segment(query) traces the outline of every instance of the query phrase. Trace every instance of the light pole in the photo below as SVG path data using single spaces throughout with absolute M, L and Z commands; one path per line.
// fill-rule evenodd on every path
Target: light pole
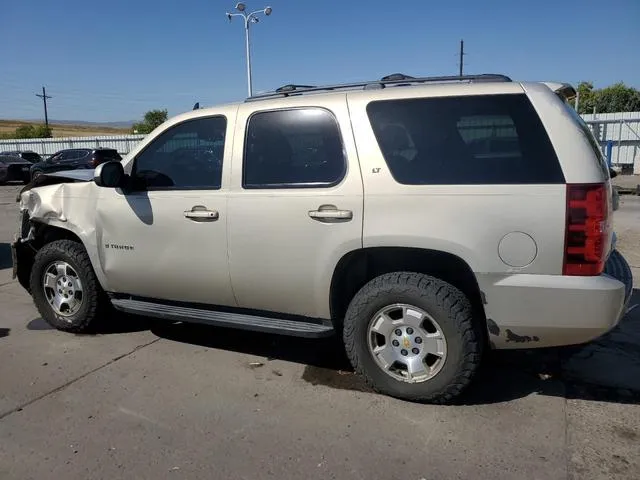
M 241 2 L 236 4 L 235 8 L 240 13 L 225 13 L 230 22 L 234 16 L 241 16 L 244 21 L 245 30 L 246 50 L 247 75 L 248 89 L 248 95 L 252 97 L 252 79 L 251 68 L 250 45 L 250 40 L 249 27 L 251 23 L 258 23 L 259 21 L 257 15 L 261 13 L 268 16 L 272 13 L 272 9 L 269 5 L 263 9 L 252 12 L 247 14 L 246 9 L 246 5 Z

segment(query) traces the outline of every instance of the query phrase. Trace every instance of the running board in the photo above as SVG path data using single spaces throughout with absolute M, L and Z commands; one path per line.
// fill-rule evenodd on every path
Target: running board
M 317 323 L 307 320 L 290 320 L 238 313 L 231 313 L 198 308 L 168 305 L 146 301 L 130 299 L 118 299 L 112 298 L 111 302 L 116 309 L 131 314 L 160 318 L 175 321 L 182 321 L 256 331 L 312 338 L 331 336 L 335 331 L 329 323 Z

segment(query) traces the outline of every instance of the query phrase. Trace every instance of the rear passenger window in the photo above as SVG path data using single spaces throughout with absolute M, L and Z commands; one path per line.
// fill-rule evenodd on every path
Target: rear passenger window
M 328 187 L 336 184 L 343 178 L 345 171 L 345 159 L 341 138 L 336 120 L 329 111 L 319 108 L 302 108 L 296 109 L 254 113 L 249 120 L 247 130 L 244 156 L 243 187 L 248 189 L 255 188 L 289 188 Z
M 375 135 L 386 162 L 395 180 L 403 184 L 547 184 L 565 183 L 562 171 L 550 140 L 533 107 L 525 95 L 487 95 L 479 96 L 448 97 L 382 101 L 376 101 L 368 104 L 367 111 Z

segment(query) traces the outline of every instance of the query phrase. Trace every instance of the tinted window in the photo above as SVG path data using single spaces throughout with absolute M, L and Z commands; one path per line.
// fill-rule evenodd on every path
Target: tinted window
M 95 156 L 104 162 L 116 160 L 117 161 L 121 160 L 122 158 L 118 153 L 116 150 L 96 150 L 95 152 Z
M 380 101 L 369 103 L 367 110 L 372 127 L 387 164 L 395 180 L 403 184 L 507 184 L 564 183 L 564 178 L 553 147 L 533 107 L 525 95 L 488 95 L 476 96 Z
M 243 187 L 248 188 L 271 188 L 326 187 L 338 183 L 345 174 L 345 160 L 341 138 L 336 121 L 330 112 L 320 108 L 305 108 L 257 113 L 250 118 L 247 129 L 244 158 Z
M 65 161 L 71 161 L 79 159 L 85 156 L 87 152 L 87 150 L 79 150 L 73 149 L 75 150 L 69 150 L 62 152 L 60 160 Z
M 134 178 L 140 188 L 156 188 L 217 189 L 221 187 L 222 165 L 227 120 L 223 117 L 208 117 L 189 120 L 170 128 L 150 143 L 136 159 L 134 170 Z
M 22 158 L 31 162 L 37 162 L 41 161 L 41 159 L 40 155 L 34 152 L 25 152 L 22 154 Z

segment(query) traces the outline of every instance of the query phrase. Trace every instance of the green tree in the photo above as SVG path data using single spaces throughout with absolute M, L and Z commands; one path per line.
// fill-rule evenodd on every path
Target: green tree
M 35 129 L 33 125 L 29 124 L 27 125 L 22 125 L 16 128 L 15 134 L 15 138 L 21 139 L 34 138 L 35 136 Z
M 52 136 L 52 132 L 51 128 L 44 125 L 39 125 L 34 128 L 34 138 L 51 138 Z
M 592 82 L 580 82 L 577 89 L 579 93 L 579 105 L 578 109 L 580 114 L 593 113 L 594 109 L 598 113 L 627 112 L 640 111 L 640 91 L 628 86 L 621 82 L 601 89 L 594 89 Z
M 166 121 L 168 117 L 168 113 L 167 109 L 159 110 L 161 109 L 157 109 L 146 112 L 142 122 L 136 123 L 133 125 L 132 130 L 135 133 L 147 134 Z
M 597 94 L 594 103 L 597 113 L 628 112 L 640 111 L 640 91 L 628 86 L 621 82 L 615 84 L 597 91 Z
M 592 113 L 593 111 L 595 93 L 594 92 L 594 87 L 592 82 L 579 82 L 577 89 L 579 97 L 578 113 L 582 114 L 587 113 Z
M 15 134 L 13 138 L 23 139 L 32 138 L 49 138 L 52 136 L 52 132 L 50 128 L 43 125 L 39 125 L 35 126 L 31 124 L 23 125 L 16 128 Z

